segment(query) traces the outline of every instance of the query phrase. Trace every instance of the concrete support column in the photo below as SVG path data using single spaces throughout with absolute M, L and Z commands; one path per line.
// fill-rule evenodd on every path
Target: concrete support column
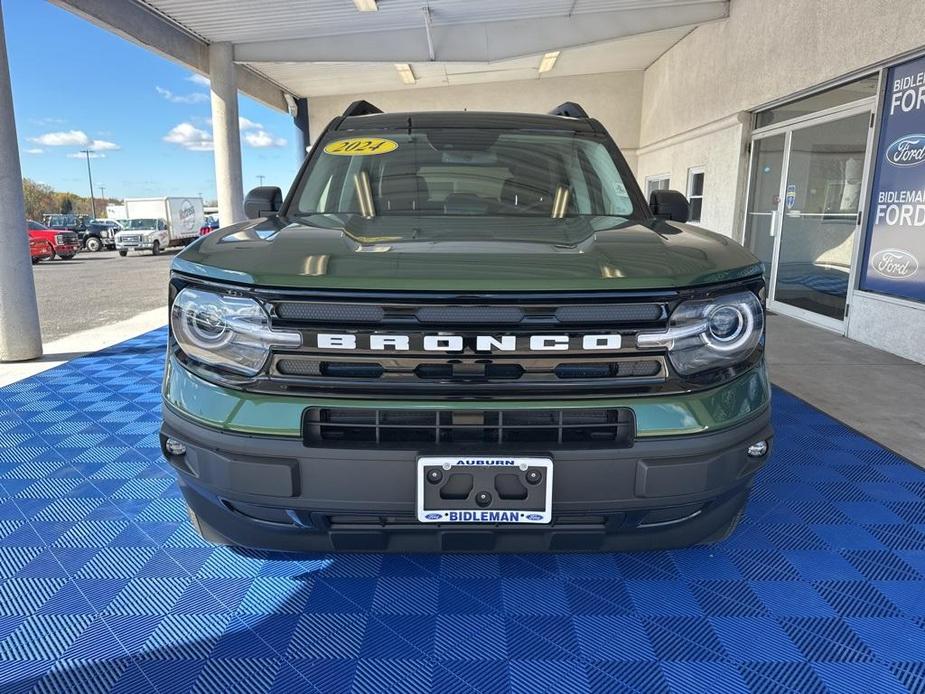
M 18 361 L 39 358 L 42 354 L 42 344 L 26 224 L 21 171 L 2 12 L 0 8 L 0 361 Z
M 236 73 L 232 43 L 220 42 L 209 45 L 211 98 L 217 195 L 220 220 L 223 226 L 244 220 L 243 197 L 244 199 Z

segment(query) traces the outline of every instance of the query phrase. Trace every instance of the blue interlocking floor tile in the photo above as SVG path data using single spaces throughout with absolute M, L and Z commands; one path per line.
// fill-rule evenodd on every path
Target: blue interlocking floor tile
M 499 694 L 505 692 L 925 692 L 925 471 L 784 392 L 774 391 L 777 455 L 759 476 L 743 522 L 733 536 L 717 546 L 630 554 L 506 555 L 335 555 L 275 554 L 207 545 L 191 529 L 170 468 L 158 453 L 159 389 L 166 335 L 162 329 L 0 389 L 0 692 L 317 692 L 422 692 Z

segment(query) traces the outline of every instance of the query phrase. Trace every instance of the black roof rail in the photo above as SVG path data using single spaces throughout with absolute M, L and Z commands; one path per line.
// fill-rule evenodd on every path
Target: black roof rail
M 358 100 L 350 104 L 345 110 L 342 117 L 360 116 L 383 113 L 383 111 L 374 105 L 364 100 Z
M 550 115 L 577 118 L 589 118 L 587 112 L 578 104 L 574 102 L 566 102 L 561 104 L 549 112 Z

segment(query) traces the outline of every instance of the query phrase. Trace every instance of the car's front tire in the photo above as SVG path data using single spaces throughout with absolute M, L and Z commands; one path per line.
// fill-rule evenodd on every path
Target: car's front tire
M 102 248 L 103 245 L 100 239 L 96 237 L 90 237 L 86 240 L 85 244 L 87 251 L 94 253 L 99 252 Z
M 59 256 L 60 260 L 67 261 L 67 260 L 71 260 L 76 256 L 73 254 L 69 254 L 67 255 L 61 255 Z
M 152 245 L 152 255 L 154 256 L 158 256 L 161 252 L 161 246 L 159 241 L 155 240 Z
M 122 257 L 126 257 L 128 253 L 128 251 L 126 250 L 119 250 L 119 255 Z

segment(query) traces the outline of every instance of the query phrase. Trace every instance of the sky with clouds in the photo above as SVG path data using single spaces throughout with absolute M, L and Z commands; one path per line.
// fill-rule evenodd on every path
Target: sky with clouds
M 103 30 L 44 0 L 19 0 L 3 3 L 4 18 L 23 176 L 85 196 L 89 193 L 85 155 L 80 150 L 91 150 L 93 179 L 98 197 L 103 185 L 106 197 L 127 197 L 200 194 L 208 200 L 215 197 L 209 86 L 207 78 Z M 259 176 L 264 176 L 264 185 L 278 185 L 286 191 L 299 166 L 298 137 L 290 117 L 242 95 L 239 100 L 245 190 L 260 184 Z

